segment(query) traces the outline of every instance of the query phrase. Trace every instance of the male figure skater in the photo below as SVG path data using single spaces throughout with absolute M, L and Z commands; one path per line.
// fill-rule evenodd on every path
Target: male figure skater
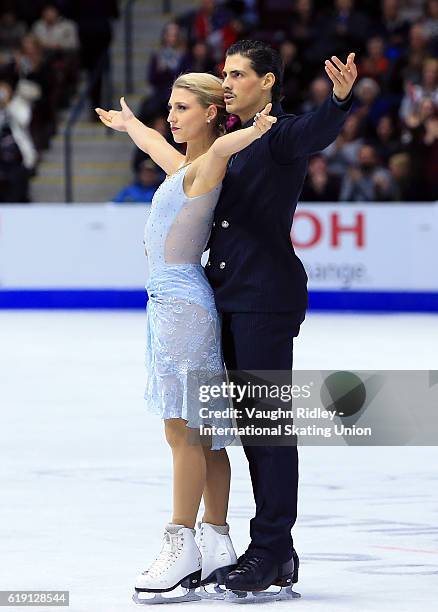
M 268 134 L 231 158 L 215 214 L 215 220 L 209 243 L 210 251 L 206 272 L 214 290 L 217 306 L 222 315 L 224 359 L 229 371 L 292 370 L 293 337 L 297 336 L 307 308 L 307 275 L 291 244 L 290 233 L 293 217 L 306 173 L 309 156 L 323 149 L 337 138 L 351 106 L 352 89 L 357 73 L 353 53 L 349 54 L 346 65 L 335 56 L 325 62 L 325 70 L 333 85 L 333 93 L 316 112 L 299 115 L 286 115 L 280 106 L 281 80 L 281 61 L 276 51 L 262 42 L 242 40 L 228 48 L 223 74 L 226 110 L 240 118 L 243 127 L 247 127 L 268 102 L 273 102 L 271 114 L 279 118 Z M 295 522 L 297 510 L 298 460 L 297 446 L 268 446 L 252 445 L 243 443 L 249 466 L 257 512 L 250 524 L 251 542 L 246 552 L 239 560 L 238 567 L 227 576 L 226 587 L 234 591 L 264 590 L 274 583 L 286 586 L 298 580 L 298 558 L 293 548 L 291 529 Z

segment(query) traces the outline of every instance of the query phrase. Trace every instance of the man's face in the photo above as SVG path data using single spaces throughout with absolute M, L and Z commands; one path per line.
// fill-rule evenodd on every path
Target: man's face
M 246 109 L 257 107 L 258 103 L 262 104 L 266 96 L 266 91 L 262 87 L 264 76 L 260 77 L 251 67 L 251 60 L 239 54 L 231 55 L 226 58 L 223 73 L 223 79 L 224 98 L 227 112 L 233 114 L 240 116 L 245 114 Z

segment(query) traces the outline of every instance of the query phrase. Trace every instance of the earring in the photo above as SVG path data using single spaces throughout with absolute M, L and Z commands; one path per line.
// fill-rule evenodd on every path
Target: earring
M 207 119 L 207 123 L 210 123 L 212 121 L 209 119 Z

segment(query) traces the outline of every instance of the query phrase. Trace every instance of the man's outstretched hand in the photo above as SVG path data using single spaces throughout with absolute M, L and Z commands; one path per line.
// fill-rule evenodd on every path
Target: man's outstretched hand
M 357 68 L 354 62 L 355 57 L 355 53 L 353 52 L 348 55 L 346 64 L 340 61 L 338 57 L 332 55 L 331 60 L 325 60 L 325 71 L 333 83 L 333 92 L 338 99 L 343 100 L 347 98 L 350 93 L 357 76 Z

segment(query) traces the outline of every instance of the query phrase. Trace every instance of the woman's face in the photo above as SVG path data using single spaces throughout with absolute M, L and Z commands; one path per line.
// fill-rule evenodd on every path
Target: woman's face
M 177 143 L 182 143 L 197 139 L 207 134 L 209 127 L 208 118 L 212 123 L 217 113 L 216 107 L 213 104 L 206 109 L 200 103 L 195 94 L 183 88 L 175 87 L 172 91 L 168 105 L 169 112 L 167 120 L 169 122 L 174 141 Z

